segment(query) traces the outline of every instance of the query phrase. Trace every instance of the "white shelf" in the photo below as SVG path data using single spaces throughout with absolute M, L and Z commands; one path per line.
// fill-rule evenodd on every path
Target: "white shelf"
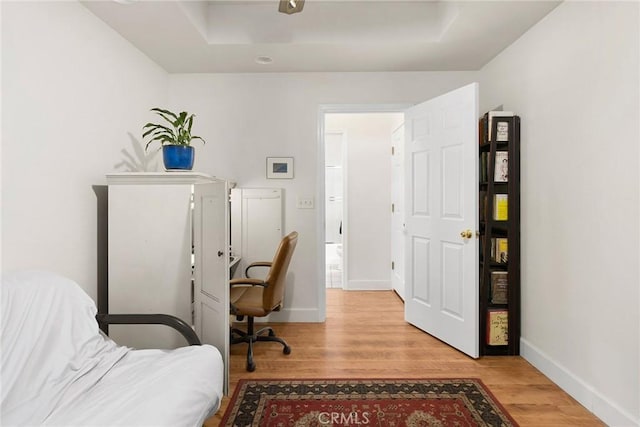
M 111 173 L 106 175 L 108 185 L 121 184 L 127 185 L 152 184 L 191 184 L 224 181 L 224 180 L 204 173 L 189 171 L 173 171 L 169 172 L 133 172 Z

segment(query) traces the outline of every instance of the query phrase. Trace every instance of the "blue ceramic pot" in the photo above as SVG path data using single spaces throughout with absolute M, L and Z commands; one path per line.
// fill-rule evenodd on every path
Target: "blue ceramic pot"
M 166 170 L 190 170 L 193 168 L 194 160 L 194 154 L 195 150 L 192 146 L 172 145 L 163 145 L 163 161 Z

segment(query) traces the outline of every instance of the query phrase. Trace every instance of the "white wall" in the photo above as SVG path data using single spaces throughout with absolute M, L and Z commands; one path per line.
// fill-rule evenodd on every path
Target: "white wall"
M 287 289 L 284 311 L 276 314 L 282 319 L 315 321 L 323 319 L 318 298 L 318 287 L 324 288 L 324 266 L 321 262 L 323 254 L 318 252 L 324 245 L 317 209 L 295 209 L 296 197 L 314 197 L 318 206 L 317 193 L 324 183 L 318 181 L 318 116 L 320 106 L 342 104 L 388 104 L 417 103 L 470 83 L 476 74 L 469 72 L 418 72 L 414 73 L 284 73 L 258 74 L 193 74 L 171 75 L 169 79 L 169 108 L 184 108 L 198 115 L 192 131 L 207 138 L 207 145 L 197 147 L 195 169 L 207 173 L 236 180 L 239 186 L 252 187 L 280 187 L 284 189 L 284 213 L 285 231 L 296 230 L 301 234 L 290 268 L 293 273 Z M 291 180 L 266 180 L 265 175 L 265 160 L 266 156 L 290 156 L 295 158 L 295 178 Z
M 391 134 L 403 121 L 404 116 L 400 113 L 383 113 L 349 114 L 326 114 L 325 119 L 325 130 L 330 131 L 342 131 L 346 133 L 347 154 L 346 163 L 347 182 L 346 200 L 348 217 L 345 230 L 347 257 L 348 264 L 345 269 L 347 283 L 344 289 L 391 289 L 390 275 L 391 219 L 390 207 L 391 203 Z
M 639 119 L 639 8 L 637 2 L 565 2 L 485 67 L 480 74 L 482 110 L 501 104 L 522 116 L 522 352 L 527 359 L 610 425 L 628 426 L 640 423 L 639 282 Z
M 150 117 L 149 108 L 163 104 L 166 98 L 167 74 L 77 2 L 1 2 L 2 18 L 2 269 L 29 268 L 48 269 L 73 278 L 95 299 L 96 295 L 97 245 L 96 230 L 96 199 L 91 185 L 107 183 L 103 174 L 113 171 L 126 158 L 120 150 L 135 154 L 134 139 L 141 139 L 141 127 Z

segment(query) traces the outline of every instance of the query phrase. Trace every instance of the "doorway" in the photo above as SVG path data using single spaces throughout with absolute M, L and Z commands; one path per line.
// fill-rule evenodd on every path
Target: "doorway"
M 383 110 L 397 112 L 404 122 L 404 165 L 405 223 L 403 229 L 406 253 L 404 259 L 405 283 L 405 320 L 474 358 L 478 355 L 479 330 L 478 305 L 478 246 L 470 230 L 478 227 L 477 192 L 477 151 L 478 83 L 472 83 L 410 107 L 397 108 L 378 107 L 377 111 Z M 343 230 L 343 245 L 350 260 L 344 266 L 346 281 L 344 288 L 353 289 L 351 283 L 357 269 L 351 258 L 358 252 L 350 250 L 353 237 L 380 237 L 383 227 L 359 233 L 349 225 L 355 223 L 351 209 L 359 205 L 351 199 L 352 194 L 366 197 L 365 206 L 373 194 L 385 192 L 383 187 L 352 192 L 351 178 L 359 175 L 353 172 L 352 162 L 360 157 L 350 149 L 345 159 L 350 171 L 347 179 L 349 183 L 344 199 L 349 213 L 345 220 Z M 326 123 L 332 112 L 330 107 L 321 107 L 319 113 L 319 172 L 321 176 L 318 199 L 322 201 L 318 214 L 319 229 L 324 235 L 324 158 Z M 326 320 L 326 286 L 317 286 L 319 307 L 318 321 Z M 337 107 L 341 113 L 368 112 L 372 110 L 354 107 Z M 367 259 L 363 265 L 373 267 L 390 263 Z M 389 189 L 387 196 L 391 195 L 391 171 L 387 170 L 385 179 Z M 367 173 L 366 180 L 385 176 L 381 167 L 378 174 Z M 391 248 L 390 240 L 387 245 L 366 243 L 371 248 Z M 365 164 L 374 157 L 367 149 L 363 154 Z M 321 272 L 325 265 L 323 246 L 320 251 Z M 391 273 L 387 270 L 388 284 L 386 289 L 391 289 Z M 391 217 L 389 219 L 387 238 L 391 235 Z M 392 135 L 395 128 L 388 131 L 386 135 Z M 364 222 L 370 221 L 368 217 L 362 217 Z M 324 246 L 324 238 L 317 243 Z M 365 147 L 373 149 L 375 144 Z M 459 231 L 461 225 L 465 234 Z
M 326 310 L 326 287 L 338 287 L 345 290 L 372 290 L 391 289 L 390 235 L 391 231 L 391 165 L 390 161 L 392 133 L 402 122 L 405 105 L 339 106 L 322 107 L 319 116 L 320 135 L 319 140 L 319 182 L 323 184 L 316 199 L 324 204 L 318 207 L 320 227 L 324 234 L 320 241 L 323 247 L 318 251 L 323 257 L 320 263 L 324 284 L 319 295 L 322 321 Z
M 342 288 L 344 278 L 342 234 L 345 204 L 343 203 L 345 170 L 344 165 L 344 155 L 346 151 L 346 136 L 344 132 L 326 131 L 325 136 L 325 235 L 325 275 L 327 288 Z

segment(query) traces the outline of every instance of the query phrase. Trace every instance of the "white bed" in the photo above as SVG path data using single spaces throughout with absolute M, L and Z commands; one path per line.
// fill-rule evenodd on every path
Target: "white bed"
M 223 370 L 221 355 L 216 348 L 208 345 L 184 347 L 173 350 L 135 350 L 118 345 L 101 333 L 95 319 L 96 307 L 92 299 L 73 281 L 51 273 L 30 271 L 3 274 L 1 285 L 1 320 L 0 329 L 1 359 L 0 374 L 1 382 L 0 423 L 4 426 L 46 425 L 73 426 L 201 426 L 204 420 L 218 410 L 222 396 Z

